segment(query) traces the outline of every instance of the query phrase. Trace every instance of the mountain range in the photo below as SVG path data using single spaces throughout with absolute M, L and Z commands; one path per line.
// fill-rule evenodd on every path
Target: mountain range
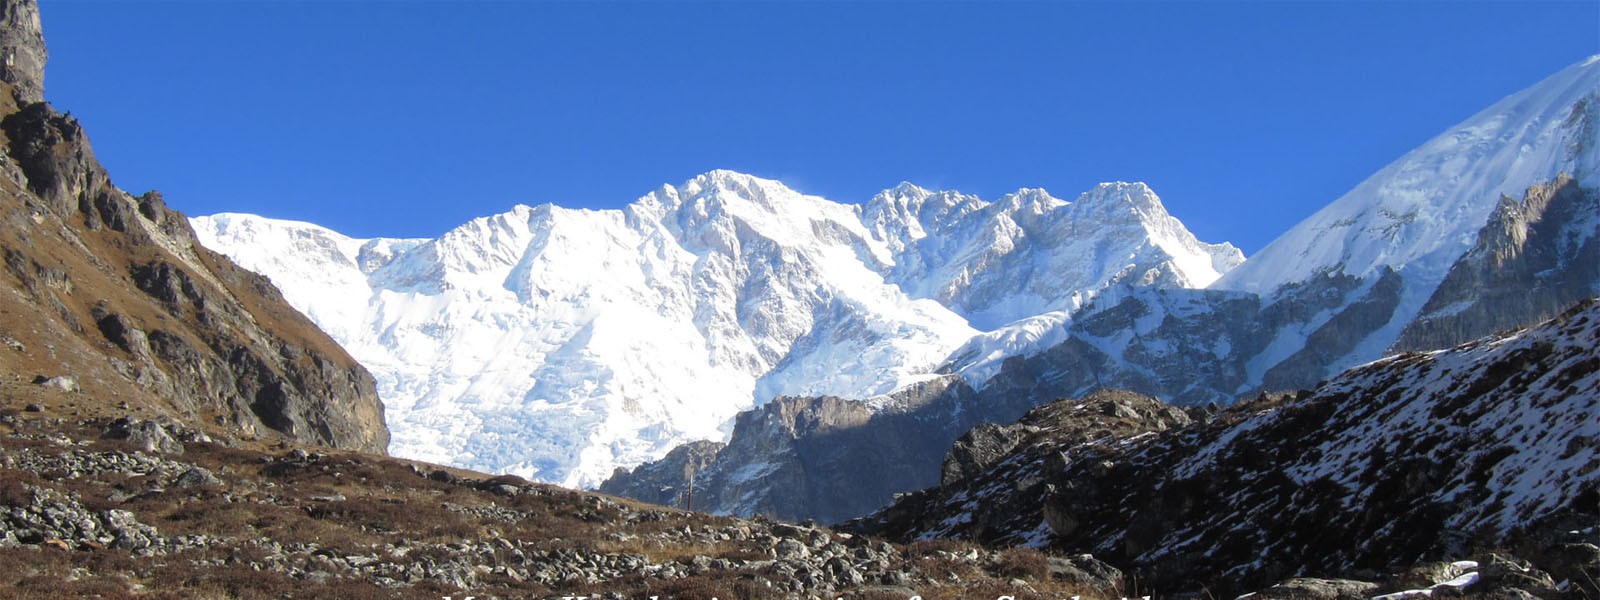
M 298 305 L 374 372 L 387 405 L 395 454 L 574 485 L 596 486 L 620 466 L 631 467 L 691 440 L 724 438 L 735 414 L 778 396 L 836 395 L 867 400 L 937 377 L 942 367 L 976 383 L 992 376 L 1004 358 L 1053 344 L 1069 314 L 1104 294 L 1135 287 L 1199 287 L 1243 261 L 1237 248 L 1198 242 L 1143 184 L 1107 183 L 1066 202 L 1038 190 L 1023 190 L 994 201 L 902 184 L 856 206 L 794 192 L 779 182 L 715 170 L 676 187 L 663 187 L 619 211 L 590 211 L 543 205 L 478 219 L 431 240 L 352 239 L 313 225 L 227 213 L 192 220 L 202 241 L 268 276 Z
M 646 195 L 620 211 L 571 210 L 545 204 L 478 219 L 434 239 L 352 239 L 316 225 L 230 213 L 192 219 L 199 240 L 268 277 L 377 376 L 398 455 L 588 487 L 693 440 L 738 441 L 737 414 L 782 397 L 839 397 L 861 401 L 866 418 L 916 413 L 919 424 L 906 432 L 941 448 L 974 424 L 1009 421 L 1042 401 L 1111 385 L 1183 404 L 1225 404 L 1263 390 L 1303 388 L 1393 349 L 1444 347 L 1514 325 L 1536 322 L 1597 291 L 1594 202 L 1600 62 L 1592 57 L 1490 107 L 1397 160 L 1245 261 L 1236 247 L 1197 241 L 1142 183 L 1107 183 L 1066 202 L 1027 188 L 994 201 L 902 183 L 860 204 L 835 203 L 753 176 L 718 170 Z M 796 459 L 771 447 L 702 472 L 733 490 L 769 465 Z M 712 509 L 743 513 L 770 510 L 763 491 Z M 607 489 L 686 489 L 682 482 L 623 480 Z M 856 510 L 869 509 L 895 489 L 854 490 Z M 803 506 L 782 516 L 848 517 L 845 512 Z M 936 476 L 928 457 L 909 459 L 924 485 Z M 1496 277 L 1514 262 L 1523 277 Z
M 273 242 L 256 260 L 299 268 L 286 292 L 328 328 L 364 336 L 396 365 L 431 359 L 427 373 L 369 371 L 285 300 L 274 283 L 217 254 L 155 191 L 132 196 L 113 185 L 78 121 L 43 102 L 44 43 L 33 0 L 0 1 L 0 429 L 0 597 L 552 597 L 603 590 L 605 597 L 1202 597 L 1249 592 L 1247 598 L 1596 597 L 1600 578 L 1600 453 L 1594 417 L 1600 397 L 1600 258 L 1594 148 L 1595 58 L 1510 98 L 1399 161 L 1247 264 L 1232 247 L 1195 242 L 1141 184 L 1105 184 L 1068 202 L 1029 189 L 993 202 L 903 184 L 858 207 L 807 197 L 760 178 L 716 171 L 613 212 L 520 207 L 431 240 L 353 240 L 313 226 L 234 216 L 196 222 Z M 472 391 L 473 396 L 413 398 L 413 425 L 498 407 L 461 447 L 585 478 L 591 467 L 683 433 L 644 421 L 652 409 L 691 425 L 710 421 L 690 396 L 638 396 L 652 371 L 690 386 L 735 388 L 760 404 L 709 427 L 727 441 L 695 440 L 606 480 L 601 489 L 665 504 L 764 517 L 729 518 L 382 456 L 390 441 L 379 387 Z M 562 425 L 612 441 L 589 444 L 515 436 Z M 545 410 L 524 415 L 494 388 L 515 383 L 513 400 Z M 844 520 L 844 531 L 768 518 Z M 678 327 L 691 337 L 652 339 L 653 327 Z M 445 444 L 416 428 L 407 444 Z M 1485 335 L 1549 316 L 1541 325 Z
M 1596 111 L 1600 104 L 1600 56 L 1580 62 L 1480 112 L 1397 160 L 1203 289 L 1157 285 L 1124 287 L 1099 295 L 1050 331 L 1050 346 L 1003 360 L 996 375 L 973 386 L 960 379 L 899 390 L 897 409 L 863 416 L 859 407 L 825 398 L 759 407 L 760 416 L 739 419 L 725 447 L 709 453 L 704 445 L 664 458 L 664 463 L 695 464 L 692 487 L 685 470 L 648 465 L 612 478 L 600 489 L 661 502 L 680 502 L 684 489 L 700 489 L 696 502 L 709 510 L 838 521 L 867 513 L 901 493 L 937 484 L 941 470 L 939 451 L 980 423 L 1010 423 L 1038 404 L 1110 387 L 1131 390 L 1184 406 L 1223 405 L 1264 392 L 1309 389 L 1347 369 L 1397 351 L 1439 349 L 1553 317 L 1577 301 L 1600 295 L 1600 172 L 1596 168 Z

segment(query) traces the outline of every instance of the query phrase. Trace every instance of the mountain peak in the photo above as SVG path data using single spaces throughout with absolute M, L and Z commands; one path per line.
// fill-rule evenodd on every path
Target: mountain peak
M 1140 182 L 1111 181 L 1099 183 L 1093 188 L 1081 195 L 1085 197 L 1109 197 L 1120 196 L 1127 198 L 1138 196 L 1155 196 L 1154 192 L 1147 184 Z
M 721 169 L 715 169 L 696 176 L 680 187 L 690 196 L 695 195 L 707 190 L 718 189 L 736 190 L 764 185 L 778 185 L 782 187 L 782 183 L 775 180 L 761 178 L 753 175 L 731 170 Z
M 927 189 L 907 181 L 902 181 L 888 191 L 898 195 L 927 195 L 932 193 Z

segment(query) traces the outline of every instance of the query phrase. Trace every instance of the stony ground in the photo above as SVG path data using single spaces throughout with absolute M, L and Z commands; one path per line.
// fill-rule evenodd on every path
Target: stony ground
M 808 525 L 715 517 L 532 483 L 512 477 L 491 477 L 373 455 L 283 446 L 250 448 L 247 443 L 221 442 L 169 420 L 100 414 L 79 392 L 9 383 L 0 392 L 0 597 L 7 598 L 438 598 L 444 595 L 513 598 L 550 598 L 583 594 L 605 598 L 745 598 L 850 597 L 855 598 L 1118 597 L 1130 592 L 1117 571 L 1088 557 L 1050 556 L 1031 550 L 991 550 L 967 543 L 942 541 L 895 544 Z

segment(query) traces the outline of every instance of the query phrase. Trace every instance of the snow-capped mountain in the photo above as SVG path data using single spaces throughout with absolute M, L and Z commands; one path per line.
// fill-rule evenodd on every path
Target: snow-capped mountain
M 1120 182 L 1100 185 L 1069 203 L 1050 197 L 1041 190 L 1023 190 L 990 203 L 951 192 L 934 193 L 906 184 L 876 195 L 864 208 L 864 219 L 875 234 L 888 243 L 897 260 L 885 275 L 915 297 L 934 299 L 965 317 L 981 332 L 951 356 L 950 368 L 975 385 L 981 385 L 998 371 L 1001 360 L 1059 343 L 1071 314 L 1106 292 L 1136 287 L 1201 289 L 1243 262 L 1243 254 L 1230 244 L 1201 244 L 1177 219 L 1168 214 L 1157 196 L 1145 184 Z
M 1106 290 L 1136 286 L 1201 286 L 1243 261 L 1238 249 L 1196 241 L 1143 184 L 1106 183 L 1070 202 L 1026 189 L 993 202 L 903 184 L 857 206 L 801 194 L 774 181 L 718 170 L 675 187 L 665 186 L 621 210 L 589 211 L 542 205 L 477 219 L 432 240 L 353 239 L 314 225 L 235 214 L 196 218 L 192 221 L 203 243 L 270 277 L 293 303 L 326 329 L 376 375 L 386 402 L 397 455 L 581 486 L 595 486 L 616 468 L 658 458 L 680 442 L 723 438 L 736 413 L 780 395 L 875 397 L 930 378 L 965 347 L 955 368 L 972 382 L 984 380 L 1007 358 L 1054 342 L 1038 330 L 1041 316 L 1055 325 Z
M 915 395 L 916 439 L 947 445 L 979 422 L 1010 422 L 1038 403 L 1106 388 L 1126 389 L 1178 404 L 1225 404 L 1263 391 L 1300 390 L 1394 351 L 1442 349 L 1500 331 L 1549 319 L 1579 300 L 1600 295 L 1600 151 L 1596 126 L 1600 102 L 1600 58 L 1586 60 L 1496 104 L 1395 162 L 1237 268 L 1224 273 L 1205 289 L 1170 285 L 1108 286 L 1073 310 L 1079 299 L 1056 296 L 1060 304 L 1034 307 L 1046 311 L 979 334 L 952 355 L 947 371 L 963 375 L 972 387 L 947 385 L 932 396 Z M 902 452 L 904 420 L 874 417 L 845 435 L 811 441 L 799 428 L 752 418 L 696 477 L 742 490 L 735 502 L 702 508 L 742 513 L 774 512 L 788 518 L 834 517 L 939 481 L 939 457 Z M 828 468 L 815 446 L 858 457 L 859 468 L 913 474 L 902 478 L 811 477 L 803 481 L 741 479 L 740 473 L 818 473 Z M 980 317 L 997 305 L 956 287 L 948 295 Z M 948 197 L 908 205 L 902 212 L 944 214 L 960 203 Z M 643 489 L 684 483 L 637 481 L 633 474 L 619 474 L 608 489 Z M 741 437 L 765 441 L 791 435 L 794 439 L 761 453 Z M 799 497 L 816 498 L 813 504 L 795 504 Z M 883 231 L 925 231 L 907 227 Z

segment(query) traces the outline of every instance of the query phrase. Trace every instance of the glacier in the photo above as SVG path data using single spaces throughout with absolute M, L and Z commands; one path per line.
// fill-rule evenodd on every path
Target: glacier
M 201 243 L 270 278 L 290 302 L 332 335 L 377 377 L 393 437 L 393 455 L 591 488 L 620 468 L 654 460 L 688 440 L 725 439 L 735 414 L 776 397 L 830 395 L 866 400 L 952 372 L 981 387 L 1007 358 L 1057 344 L 1073 311 L 1098 298 L 1148 286 L 1202 288 L 1245 261 L 1237 247 L 1197 241 L 1143 183 L 1105 183 L 1069 201 L 1027 188 L 994 201 L 902 183 L 860 204 L 840 203 L 794 191 L 779 182 L 729 171 L 711 171 L 677 186 L 663 186 L 619 210 L 576 210 L 545 204 L 476 219 L 433 239 L 355 239 L 314 224 L 224 213 L 191 219 Z

